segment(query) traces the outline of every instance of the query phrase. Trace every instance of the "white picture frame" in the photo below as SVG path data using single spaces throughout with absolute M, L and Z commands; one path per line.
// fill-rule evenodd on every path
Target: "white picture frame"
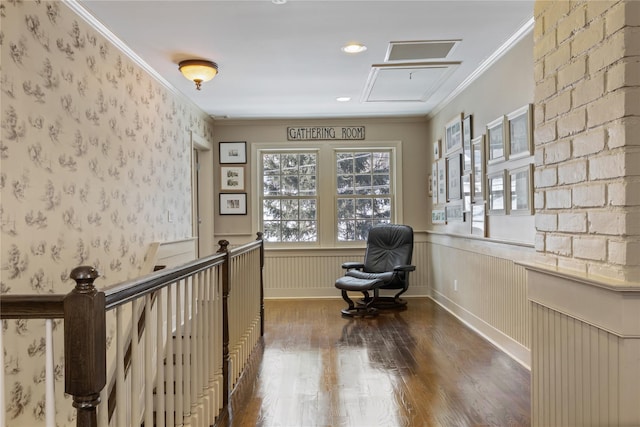
M 452 155 L 447 158 L 447 200 L 458 200 L 462 198 L 461 181 L 461 162 L 462 154 L 458 153 Z
M 245 188 L 245 168 L 241 166 L 236 166 L 234 167 L 220 167 L 221 173 L 220 189 L 223 191 L 243 191 Z
M 484 134 L 472 139 L 472 173 L 473 177 L 472 182 L 473 185 L 472 190 L 472 201 L 476 203 L 484 201 L 485 195 L 485 182 L 484 178 L 486 161 L 485 158 L 485 136 Z
M 463 118 L 462 114 L 460 114 L 446 124 L 445 129 L 445 150 L 444 154 L 448 155 L 462 148 L 463 141 L 462 138 L 462 124 Z
M 533 134 L 532 130 L 533 124 L 533 109 L 531 103 L 510 113 L 506 116 L 507 126 L 506 134 L 508 138 L 509 150 L 509 158 L 512 159 L 530 156 L 533 155 Z
M 534 212 L 532 199 L 533 191 L 533 164 L 526 165 L 527 166 L 515 169 L 509 171 L 509 177 L 508 181 L 510 197 L 508 210 L 510 215 L 533 215 Z
M 501 170 L 497 172 L 487 175 L 487 215 L 505 215 L 507 212 L 507 204 L 508 198 L 506 192 L 508 187 L 507 182 L 507 170 Z
M 505 128 L 506 116 L 503 116 L 487 124 L 486 131 L 486 140 L 487 148 L 486 155 L 488 164 L 496 163 L 501 161 L 505 161 L 508 157 L 507 146 L 505 142 Z
M 219 207 L 220 215 L 247 215 L 247 193 L 219 193 Z
M 240 142 L 219 142 L 219 164 L 247 164 L 246 148 L 246 144 L 245 140 Z

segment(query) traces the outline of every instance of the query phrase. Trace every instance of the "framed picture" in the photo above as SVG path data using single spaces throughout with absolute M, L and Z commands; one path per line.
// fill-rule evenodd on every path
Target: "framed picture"
M 471 234 L 486 237 L 486 224 L 485 207 L 484 202 L 472 205 L 471 216 Z
M 533 169 L 533 165 L 531 164 L 524 167 L 509 171 L 510 204 L 509 209 L 509 213 L 513 215 L 533 215 L 533 210 L 532 196 L 533 190 L 532 185 Z
M 506 145 L 504 140 L 505 116 L 493 121 L 487 125 L 487 131 L 486 135 L 487 141 L 487 160 L 489 164 L 503 161 L 507 159 Z
M 437 210 L 433 209 L 435 210 L 432 210 L 432 224 L 446 224 L 446 213 L 444 209 Z
M 533 142 L 532 127 L 533 121 L 532 114 L 533 110 L 531 104 L 529 104 L 507 115 L 508 132 L 507 132 L 509 143 L 509 159 L 524 157 L 533 155 Z
M 446 206 L 445 208 L 446 218 L 447 222 L 451 222 L 455 221 L 460 222 L 464 222 L 464 213 L 462 204 L 458 202 L 459 203 L 454 203 Z
M 244 167 L 241 166 L 237 167 L 221 167 L 221 180 L 220 189 L 224 191 L 240 191 L 244 190 Z
M 439 159 L 441 156 L 441 140 L 439 139 L 433 143 L 433 151 L 434 161 Z
M 488 175 L 487 183 L 488 199 L 488 215 L 502 215 L 506 214 L 506 200 L 505 196 L 506 180 L 506 170 L 505 170 Z
M 439 204 L 438 203 L 438 178 L 437 163 L 433 163 L 432 168 L 431 181 L 430 185 L 432 186 L 432 201 L 433 205 Z
M 445 203 L 447 199 L 447 184 L 446 159 L 441 159 L 437 161 L 437 204 Z
M 463 130 L 463 173 L 471 172 L 472 166 L 472 159 L 471 161 L 472 154 L 471 150 L 472 132 L 472 116 L 468 114 L 463 120 L 462 128 Z
M 473 184 L 471 197 L 473 202 L 479 202 L 484 201 L 484 184 L 485 162 L 485 136 L 482 135 L 472 140 L 472 172 L 473 176 L 472 183 Z
M 220 142 L 219 146 L 220 164 L 247 164 L 246 149 L 246 142 Z
M 247 215 L 247 193 L 220 193 L 219 198 L 220 208 L 220 215 Z
M 447 158 L 447 176 L 448 180 L 447 193 L 448 197 L 447 200 L 457 200 L 461 199 L 462 195 L 461 188 L 461 159 L 462 155 L 459 153 L 451 156 Z
M 468 173 L 464 173 L 461 178 L 461 183 L 463 206 L 463 211 L 471 211 L 472 198 L 471 193 L 472 195 L 472 174 Z
M 445 131 L 445 156 L 457 150 L 462 148 L 462 114 L 461 114 L 446 124 Z

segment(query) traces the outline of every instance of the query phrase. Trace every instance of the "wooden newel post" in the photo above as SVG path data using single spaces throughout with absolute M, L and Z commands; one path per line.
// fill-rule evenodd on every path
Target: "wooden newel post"
M 100 276 L 95 268 L 87 266 L 81 266 L 72 270 L 70 276 L 76 283 L 75 288 L 64 298 L 64 337 L 65 359 L 65 392 L 73 396 L 73 405 L 77 410 L 77 427 L 97 427 L 96 409 L 100 401 L 100 393 L 106 383 L 106 333 L 105 296 L 103 292 L 98 292 L 94 285 L 94 281 Z
M 261 242 L 260 251 L 260 328 L 261 336 L 265 335 L 264 334 L 264 284 L 263 280 L 264 258 L 264 243 L 263 232 L 257 232 L 257 240 Z
M 222 368 L 223 380 L 223 406 L 228 408 L 229 392 L 230 388 L 229 383 L 230 383 L 229 366 L 230 362 L 229 351 L 229 325 L 228 302 L 228 298 L 230 290 L 229 279 L 229 272 L 230 262 L 228 245 L 229 247 L 229 241 L 223 239 L 217 243 L 221 246 L 216 253 L 226 253 L 226 258 L 221 267 L 222 297 L 223 336 L 223 364 Z

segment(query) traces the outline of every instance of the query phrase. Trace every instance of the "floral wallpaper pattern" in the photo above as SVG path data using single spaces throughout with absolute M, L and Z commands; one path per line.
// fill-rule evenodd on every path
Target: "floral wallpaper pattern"
M 66 293 L 74 287 L 68 273 L 77 265 L 93 265 L 100 271 L 99 288 L 138 275 L 150 242 L 180 239 L 191 235 L 190 131 L 212 141 L 213 125 L 206 115 L 178 97 L 150 76 L 60 1 L 3 0 L 0 4 L 1 93 L 0 114 L 1 137 L 0 142 L 0 293 Z M 31 426 L 41 424 L 44 417 L 44 321 L 2 321 L 7 426 Z M 75 411 L 64 394 L 61 321 L 56 321 L 54 330 L 56 371 L 57 425 L 62 426 L 74 424 Z M 108 326 L 108 334 L 113 335 L 113 326 Z M 170 211 L 174 222 L 168 221 Z

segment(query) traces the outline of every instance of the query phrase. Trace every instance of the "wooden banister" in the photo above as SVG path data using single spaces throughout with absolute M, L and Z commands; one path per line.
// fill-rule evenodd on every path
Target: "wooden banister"
M 229 241 L 223 239 L 218 242 L 220 246 L 217 253 L 224 255 L 226 261 L 222 266 L 221 270 L 222 292 L 222 304 L 223 326 L 223 367 L 222 371 L 223 377 L 223 406 L 228 407 L 229 383 L 230 382 L 229 367 L 230 360 L 229 353 L 229 333 L 228 310 L 228 299 L 230 290 L 229 281 L 229 261 L 230 256 L 228 247 L 230 243 Z
M 73 405 L 77 410 L 77 427 L 93 427 L 97 425 L 97 407 L 100 402 L 100 392 L 106 384 L 106 323 L 105 294 L 96 290 L 94 282 L 100 275 L 93 267 L 82 266 L 72 270 L 70 276 L 76 283 L 75 289 L 64 298 L 65 320 L 64 324 L 65 382 L 65 392 L 73 396 Z

